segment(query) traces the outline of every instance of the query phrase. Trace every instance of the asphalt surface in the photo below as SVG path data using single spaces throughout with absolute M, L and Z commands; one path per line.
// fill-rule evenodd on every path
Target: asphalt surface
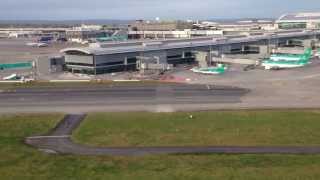
M 72 134 L 73 130 L 77 128 L 85 117 L 87 115 L 81 114 L 75 114 L 71 115 L 68 115 L 48 134 L 44 136 L 39 136 L 29 137 L 25 139 L 25 143 L 34 147 L 42 151 L 49 153 L 69 154 L 82 155 L 114 155 L 137 156 L 155 154 L 209 154 L 213 153 L 220 154 L 320 154 L 320 147 L 254 147 L 232 146 L 225 146 L 191 147 L 123 147 L 119 148 L 115 147 L 103 148 L 90 147 L 73 143 L 70 137 Z
M 86 107 L 95 106 L 106 107 L 127 105 L 136 106 L 141 105 L 145 106 L 167 104 L 200 104 L 204 103 L 211 104 L 217 104 L 221 103 L 225 104 L 236 103 L 241 103 L 241 97 L 248 93 L 249 90 L 240 88 L 223 86 L 203 85 L 171 84 L 154 84 L 148 85 L 138 84 L 132 85 L 114 85 L 94 86 L 96 85 L 73 87 L 58 87 L 36 88 L 20 88 L 12 90 L 4 90 L 0 92 L 0 110 L 7 111 L 11 110 L 18 112 L 21 110 L 38 109 L 45 108 L 51 111 L 57 109 L 70 108 L 77 112 L 78 107 Z

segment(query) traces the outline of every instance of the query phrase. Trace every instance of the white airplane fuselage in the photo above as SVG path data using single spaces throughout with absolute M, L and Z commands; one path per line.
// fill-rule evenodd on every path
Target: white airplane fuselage
M 265 67 L 266 70 L 275 69 L 279 68 L 280 69 L 296 68 L 305 66 L 305 64 L 276 64 L 262 63 L 262 66 Z

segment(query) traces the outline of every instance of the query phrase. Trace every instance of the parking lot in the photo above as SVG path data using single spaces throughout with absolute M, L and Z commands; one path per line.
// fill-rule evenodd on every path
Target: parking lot
M 64 48 L 71 46 L 76 46 L 76 44 L 70 43 L 61 43 L 55 42 L 51 44 L 47 47 L 35 47 L 27 46 L 26 44 L 31 42 L 35 42 L 37 39 L 27 38 L 21 38 L 17 39 L 0 39 L 0 63 L 11 63 L 24 62 L 33 61 L 40 57 L 46 57 L 46 56 L 50 57 L 59 56 L 59 51 Z M 29 75 L 33 73 L 34 69 L 16 69 L 12 70 L 0 70 L 0 76 L 1 80 L 4 77 L 14 73 L 21 75 Z M 52 78 L 61 76 L 65 75 L 62 73 L 58 75 L 56 74 L 52 75 L 52 77 Z M 46 79 L 51 77 L 43 77 Z

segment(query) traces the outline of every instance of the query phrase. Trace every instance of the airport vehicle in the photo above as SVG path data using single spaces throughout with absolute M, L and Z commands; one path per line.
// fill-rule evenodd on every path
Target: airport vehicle
M 29 46 L 34 47 L 48 47 L 48 44 L 46 43 L 28 43 L 25 45 Z
M 281 60 L 288 61 L 297 61 L 305 59 L 310 59 L 312 55 L 312 50 L 311 48 L 307 48 L 304 53 L 305 54 L 274 54 L 270 56 L 270 60 L 277 61 L 283 61 Z
M 56 41 L 59 42 L 67 42 L 68 41 L 67 38 L 60 37 L 59 39 L 58 37 Z
M 194 73 L 209 74 L 221 74 L 225 73 L 226 69 L 227 71 L 227 66 L 223 64 L 219 64 L 215 67 L 201 68 L 196 67 L 191 69 L 191 71 L 196 72 Z
M 54 41 L 54 37 L 48 36 L 43 36 L 45 37 L 41 37 L 35 42 L 31 42 L 26 44 L 27 46 L 36 47 L 48 47 L 50 43 L 52 43 Z
M 38 40 L 39 43 L 52 43 L 50 42 L 54 41 L 54 37 L 50 36 L 42 36 L 44 37 L 40 37 Z

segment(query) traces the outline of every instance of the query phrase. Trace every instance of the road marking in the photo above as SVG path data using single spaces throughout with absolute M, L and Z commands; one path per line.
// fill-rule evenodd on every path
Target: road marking
M 39 136 L 27 137 L 27 139 L 35 139 L 50 138 L 68 138 L 71 136 L 69 135 L 63 135 L 61 136 Z
M 140 82 L 140 80 L 113 80 L 113 82 Z
M 38 150 L 49 154 L 58 154 L 56 151 L 48 149 L 40 149 Z
M 89 82 L 92 80 L 88 80 L 87 79 L 83 80 L 50 80 L 49 82 L 53 83 L 66 82 Z

